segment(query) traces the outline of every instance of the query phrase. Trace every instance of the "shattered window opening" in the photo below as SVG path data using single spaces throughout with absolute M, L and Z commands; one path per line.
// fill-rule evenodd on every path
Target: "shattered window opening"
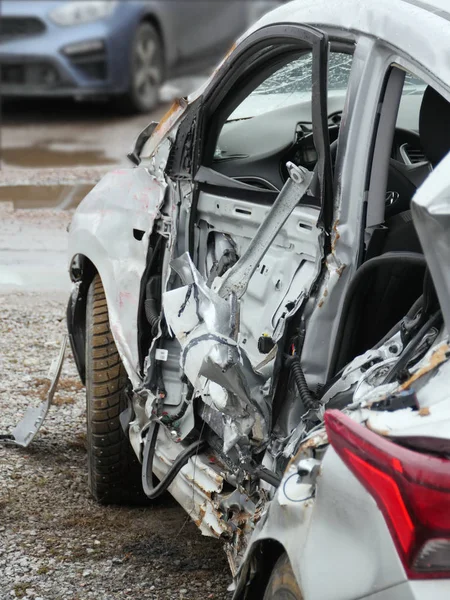
M 312 88 L 312 54 L 309 52 L 284 66 L 273 74 L 256 88 L 233 112 L 228 119 L 227 123 L 244 118 L 251 118 L 260 114 L 266 113 L 282 107 L 309 99 Z M 340 53 L 331 53 L 329 57 L 328 90 L 346 90 L 348 83 L 352 60 L 352 55 Z

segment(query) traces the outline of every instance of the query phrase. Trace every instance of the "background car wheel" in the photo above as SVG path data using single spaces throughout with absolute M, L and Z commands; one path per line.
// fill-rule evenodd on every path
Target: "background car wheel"
M 286 553 L 283 553 L 276 563 L 269 580 L 264 596 L 263 600 L 303 600 L 303 596 L 296 581 L 292 568 Z
M 163 81 L 164 67 L 164 55 L 160 37 L 154 26 L 149 23 L 142 23 L 138 28 L 135 35 L 131 51 L 131 78 L 129 91 L 120 103 L 124 109 L 133 112 L 148 112 L 158 104 L 159 98 L 159 88 Z
M 96 275 L 89 289 L 87 303 L 86 326 L 86 402 L 87 424 L 88 476 L 89 489 L 96 500 L 103 504 L 143 504 L 149 502 L 141 487 L 141 467 L 128 439 L 124 433 L 119 420 L 119 416 L 122 410 L 127 407 L 128 401 L 126 390 L 128 378 L 112 336 L 110 328 L 106 298 L 100 277 Z

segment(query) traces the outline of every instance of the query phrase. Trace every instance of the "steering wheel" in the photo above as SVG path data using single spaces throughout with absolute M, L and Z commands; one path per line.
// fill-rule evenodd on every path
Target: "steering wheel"
M 339 127 L 341 122 L 342 116 L 342 110 L 338 110 L 333 112 L 328 115 L 328 120 L 330 125 L 334 125 Z

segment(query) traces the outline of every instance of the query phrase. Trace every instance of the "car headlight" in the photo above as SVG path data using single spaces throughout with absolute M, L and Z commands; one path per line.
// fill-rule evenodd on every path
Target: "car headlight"
M 49 18 L 58 25 L 63 26 L 72 26 L 89 23 L 95 21 L 108 17 L 113 13 L 117 6 L 119 0 L 74 0 L 63 4 L 49 13 Z

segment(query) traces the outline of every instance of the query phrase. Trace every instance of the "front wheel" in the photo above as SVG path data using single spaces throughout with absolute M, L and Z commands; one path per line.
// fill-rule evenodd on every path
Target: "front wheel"
M 88 292 L 86 316 L 86 403 L 87 423 L 88 485 L 93 496 L 100 504 L 144 504 L 148 503 L 141 484 L 141 469 L 140 464 L 120 423 L 120 414 L 128 405 L 127 389 L 128 377 L 117 350 L 110 328 L 106 298 L 100 277 L 95 275 Z
M 118 101 L 122 108 L 129 112 L 148 112 L 158 104 L 159 98 L 159 88 L 163 81 L 164 69 L 164 56 L 161 39 L 155 27 L 149 23 L 141 23 L 136 31 L 131 50 L 130 71 L 130 86 L 128 92 Z
M 304 600 L 293 571 L 290 562 L 286 553 L 283 553 L 276 563 L 273 570 L 267 585 L 263 600 Z

